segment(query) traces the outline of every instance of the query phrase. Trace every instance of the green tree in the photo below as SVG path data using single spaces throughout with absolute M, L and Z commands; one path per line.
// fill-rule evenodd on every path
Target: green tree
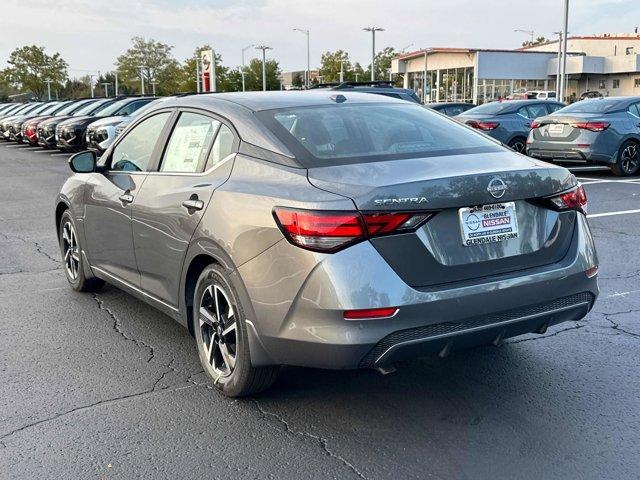
M 151 39 L 147 40 L 141 37 L 133 37 L 131 47 L 123 54 L 117 58 L 117 71 L 122 85 L 140 93 L 141 87 L 141 75 L 144 82 L 145 93 L 150 93 L 152 89 L 151 81 L 157 81 L 156 91 L 158 95 L 164 95 L 174 93 L 180 89 L 181 65 L 172 55 L 173 46 Z
M 58 53 L 46 55 L 44 47 L 33 45 L 17 48 L 11 53 L 7 62 L 9 66 L 3 72 L 2 76 L 10 86 L 24 93 L 30 92 L 40 99 L 44 98 L 47 92 L 47 79 L 53 82 L 51 86 L 52 91 L 61 87 L 63 82 L 67 79 L 67 64 Z
M 393 47 L 387 47 L 377 53 L 375 57 L 375 80 L 388 80 L 389 76 L 389 71 L 391 67 L 391 61 L 394 56 L 396 56 L 396 52 Z M 366 80 L 370 80 L 371 76 L 371 65 L 369 64 L 365 73 Z
M 526 41 L 522 43 L 522 47 L 531 47 L 539 45 L 548 42 L 548 38 L 547 40 L 544 36 L 539 36 L 533 41 Z
M 185 60 L 182 66 L 180 87 L 180 91 L 185 92 L 194 92 L 197 90 L 196 79 L 196 58 L 200 58 L 200 52 L 204 50 L 214 50 L 216 70 L 216 88 L 218 92 L 236 91 L 241 88 L 241 81 L 239 89 L 234 75 L 230 74 L 232 70 L 223 65 L 221 55 L 215 51 L 210 45 L 206 44 L 195 50 L 193 56 Z
M 344 71 L 344 79 L 347 80 L 351 79 L 349 74 L 352 69 L 348 53 L 342 50 L 338 50 L 334 52 L 326 52 L 322 54 L 321 61 L 320 74 L 323 78 L 323 83 L 338 82 L 340 79 L 341 64 Z
M 4 71 L 0 71 L 0 101 L 6 101 L 9 95 L 16 93 L 15 89 L 12 85 Z
M 91 92 L 90 91 L 90 83 L 89 85 L 90 77 L 86 76 L 79 79 L 76 78 L 67 80 L 61 89 L 59 93 L 59 98 L 67 98 L 71 99 L 89 97 Z
M 245 78 L 246 90 L 251 91 L 251 90 L 255 91 L 262 90 L 262 59 L 255 58 L 250 60 L 250 61 L 246 68 Z M 280 71 L 279 64 L 276 60 L 270 59 L 266 61 L 266 82 L 267 90 L 280 90 Z
M 293 76 L 292 81 L 292 85 L 297 88 L 302 88 L 304 84 L 304 80 L 303 76 L 300 72 L 296 72 Z

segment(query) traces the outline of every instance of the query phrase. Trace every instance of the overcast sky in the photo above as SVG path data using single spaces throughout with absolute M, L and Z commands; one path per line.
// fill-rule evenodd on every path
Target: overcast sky
M 0 19 L 0 66 L 4 66 L 9 53 L 18 46 L 36 44 L 46 47 L 48 53 L 60 52 L 69 65 L 69 74 L 73 76 L 112 69 L 115 58 L 129 47 L 131 37 L 137 35 L 155 39 L 174 46 L 174 55 L 181 61 L 190 56 L 196 47 L 208 42 L 222 55 L 224 64 L 233 66 L 241 64 L 241 48 L 250 44 L 264 43 L 274 48 L 269 55 L 278 60 L 283 70 L 304 69 L 306 62 L 305 36 L 291 29 L 295 27 L 311 29 L 311 67 L 319 65 L 321 53 L 330 50 L 343 49 L 349 52 L 351 59 L 366 65 L 370 60 L 370 34 L 360 30 L 366 25 L 378 25 L 386 29 L 378 35 L 377 47 L 391 46 L 399 50 L 408 46 L 409 50 L 437 46 L 500 48 L 516 48 L 528 37 L 524 33 L 514 33 L 514 29 L 534 30 L 536 35 L 550 36 L 561 27 L 563 0 L 514 1 L 500 0 L 192 0 L 64 0 L 57 2 L 46 0 L 30 0 L 26 2 L 3 1 Z M 571 0 L 570 33 L 581 34 L 632 32 L 640 22 L 640 0 Z M 247 60 L 256 54 L 252 50 L 247 52 Z

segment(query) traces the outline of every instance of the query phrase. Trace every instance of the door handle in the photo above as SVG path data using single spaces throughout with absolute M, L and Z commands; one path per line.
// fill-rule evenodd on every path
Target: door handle
M 190 199 L 182 202 L 182 206 L 188 209 L 189 210 L 202 210 L 204 207 L 204 202 L 200 200 L 196 199 Z
M 132 203 L 134 199 L 133 195 L 129 194 L 124 194 L 119 196 L 120 201 L 124 204 Z

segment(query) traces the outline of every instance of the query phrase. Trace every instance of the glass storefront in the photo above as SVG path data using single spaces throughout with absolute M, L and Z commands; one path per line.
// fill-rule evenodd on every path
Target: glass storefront
M 523 93 L 532 90 L 555 90 L 555 80 L 522 80 L 488 79 L 480 79 L 478 82 L 478 96 L 477 100 L 478 104 L 504 99 L 515 93 Z

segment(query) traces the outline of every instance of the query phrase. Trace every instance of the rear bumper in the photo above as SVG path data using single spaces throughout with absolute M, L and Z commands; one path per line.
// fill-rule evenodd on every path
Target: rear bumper
M 554 264 L 497 276 L 490 276 L 470 282 L 460 282 L 419 289 L 412 288 L 402 281 L 367 241 L 333 255 L 320 255 L 298 249 L 283 241 L 238 269 L 252 301 L 255 328 L 263 349 L 272 363 L 324 368 L 345 369 L 381 366 L 401 360 L 433 354 L 445 355 L 449 352 L 484 344 L 499 343 L 505 338 L 538 331 L 561 322 L 582 319 L 591 308 L 598 294 L 597 278 L 588 278 L 585 271 L 599 262 L 585 217 L 579 213 L 571 249 L 563 260 Z M 381 307 L 398 306 L 399 312 L 392 318 L 360 321 L 344 320 L 343 310 Z M 297 292 L 293 299 L 289 292 Z
M 531 143 L 528 143 L 526 152 L 529 156 L 543 160 L 550 161 L 556 160 L 563 161 L 575 161 L 587 163 L 602 164 L 610 164 L 615 163 L 616 152 L 604 150 L 598 147 L 598 143 L 583 147 L 578 146 L 578 142 L 574 143 L 556 142 L 546 142 L 535 140 Z

